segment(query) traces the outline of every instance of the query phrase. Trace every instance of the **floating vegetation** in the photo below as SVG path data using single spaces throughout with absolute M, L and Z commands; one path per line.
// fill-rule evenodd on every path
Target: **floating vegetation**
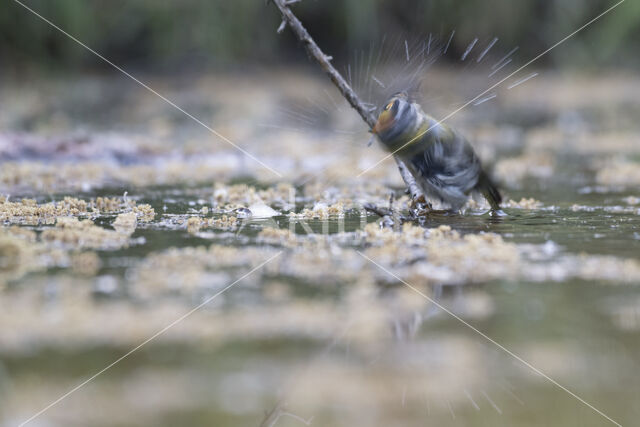
M 128 246 L 130 242 L 130 236 L 135 229 L 135 221 L 133 228 L 126 227 L 114 230 L 110 230 L 97 226 L 90 219 L 80 220 L 76 218 L 60 217 L 56 220 L 55 227 L 45 229 L 40 236 L 43 242 L 69 249 L 90 249 L 113 250 L 122 248 Z
M 320 219 L 339 218 L 344 216 L 345 210 L 343 203 L 339 202 L 334 204 L 328 205 L 321 202 L 316 202 L 312 209 L 305 208 L 299 213 L 292 212 L 289 214 L 290 218 L 298 219 L 302 218 L 307 219 Z
M 3 285 L 12 280 L 18 279 L 28 272 L 45 268 L 45 266 L 36 259 L 37 247 L 34 243 L 35 239 L 35 233 L 20 229 L 2 229 L 0 232 L 0 284 Z
M 533 198 L 521 198 L 521 201 L 515 201 L 511 199 L 504 203 L 502 207 L 508 208 L 527 209 L 532 210 L 539 209 L 543 207 L 543 203 Z
M 262 190 L 246 184 L 239 184 L 227 186 L 220 183 L 216 183 L 213 192 L 213 202 L 223 211 L 225 206 L 233 208 L 240 206 L 249 206 L 253 204 L 263 203 L 269 205 L 286 205 L 295 201 L 296 190 L 292 184 L 284 183 L 279 183 Z
M 133 201 L 115 198 L 107 198 L 99 197 L 94 200 L 87 201 L 68 196 L 57 202 L 50 202 L 38 204 L 36 200 L 24 198 L 20 201 L 12 202 L 5 197 L 0 197 L 0 220 L 6 224 L 38 225 L 53 224 L 61 217 L 95 218 L 104 213 L 116 213 L 130 210 L 141 222 L 150 222 L 155 216 L 155 212 L 151 206 L 146 204 L 138 205 Z
M 91 215 L 95 215 L 94 211 L 86 201 L 71 197 L 65 197 L 61 202 L 51 202 L 43 204 L 37 204 L 36 200 L 32 199 L 23 199 L 18 202 L 10 202 L 4 196 L 0 200 L 0 219 L 5 223 L 30 225 L 51 224 L 55 223 L 58 217 L 67 216 L 80 216 L 87 217 Z
M 128 213 L 123 213 L 118 215 L 115 220 L 112 224 L 112 227 L 119 233 L 129 235 L 133 234 L 136 228 L 137 224 L 137 216 L 135 212 L 130 212 Z
M 497 178 L 511 187 L 517 187 L 522 185 L 522 181 L 529 178 L 540 179 L 549 179 L 553 174 L 555 170 L 555 158 L 551 155 L 547 153 L 542 153 L 538 154 L 526 154 L 516 157 L 503 159 L 498 162 L 495 167 L 495 173 Z
M 94 251 L 84 251 L 86 252 L 73 253 L 70 258 L 70 265 L 73 272 L 80 275 L 88 277 L 94 277 L 103 265 L 101 258 Z
M 195 216 L 187 217 L 185 224 L 188 232 L 194 234 L 198 233 L 202 229 L 211 228 L 221 230 L 235 230 L 239 225 L 238 217 L 231 215 L 224 214 L 216 217 L 206 218 Z
M 20 149 L 14 136 L 0 133 L 0 221 L 0 324 L 3 365 L 10 374 L 11 387 L 2 409 L 13 419 L 25 418 L 15 407 L 30 407 L 67 391 L 70 380 L 92 374 L 86 365 L 102 368 L 110 350 L 122 354 L 227 287 L 233 286 L 151 343 L 134 369 L 122 363 L 128 387 L 180 411 L 210 409 L 236 424 L 257 425 L 278 390 L 291 391 L 286 411 L 325 425 L 377 423 L 381 412 L 395 414 L 387 423 L 423 421 L 428 407 L 435 425 L 472 414 L 493 425 L 518 410 L 523 419 L 535 412 L 540 382 L 438 308 L 426 296 L 571 386 L 603 367 L 593 398 L 606 403 L 611 389 L 628 380 L 632 391 L 638 387 L 628 353 L 637 352 L 639 260 L 639 196 L 634 186 L 637 147 L 632 146 L 635 79 L 606 80 L 613 93 L 600 89 L 600 77 L 574 81 L 542 74 L 451 118 L 462 129 L 505 188 L 504 217 L 490 217 L 484 200 L 469 200 L 462 215 L 434 211 L 421 225 L 394 220 L 394 214 L 407 214 L 411 204 L 392 158 L 359 179 L 356 173 L 380 160 L 383 151 L 366 145 L 369 135 L 344 109 L 326 106 L 314 93 L 337 95 L 315 80 L 293 73 L 264 75 L 270 85 L 246 85 L 251 97 L 238 95 L 230 75 L 194 79 L 192 89 L 167 89 L 167 97 L 188 106 L 199 99 L 229 99 L 211 115 L 213 126 L 282 174 L 279 178 L 257 169 L 227 144 L 193 130 L 145 98 L 132 105 L 129 119 L 153 137 L 138 137 L 126 127 L 111 139 L 97 133 L 84 142 L 74 134 L 35 138 Z M 46 422 L 73 423 L 69 414 L 83 414 L 84 399 L 100 399 L 126 411 L 117 377 L 95 383 L 75 407 L 69 399 Z M 429 90 L 449 103 L 465 96 L 450 96 L 463 79 L 435 69 L 430 71 Z M 512 48 L 496 41 L 480 63 L 489 68 Z M 494 38 L 479 38 L 465 59 L 475 63 Z M 362 209 L 367 202 L 387 209 L 394 194 L 390 215 L 383 219 Z M 51 388 L 45 394 L 30 376 L 34 362 Z M 351 75 L 366 74 L 368 56 L 359 53 Z M 307 97 L 327 110 L 321 121 L 303 100 Z M 398 53 L 414 60 L 414 45 L 398 42 Z M 621 129 L 611 130 L 601 120 L 614 113 Z M 184 396 L 192 396 L 200 383 L 203 402 L 183 402 Z M 155 425 L 168 411 L 155 412 L 141 422 Z M 450 52 L 459 59 L 475 36 Z M 288 121 L 273 115 L 282 106 L 290 109 Z M 393 80 L 378 71 L 374 76 L 388 88 Z M 320 403 L 339 408 L 330 420 Z M 68 105 L 62 89 L 54 104 Z M 551 361 L 576 360 L 571 368 Z M 313 125 L 293 131 L 301 119 Z M 578 337 L 573 341 L 557 339 L 564 334 Z M 360 418 L 375 406 L 373 418 Z M 254 273 L 244 275 L 279 253 Z M 254 123 L 269 123 L 268 132 Z M 604 355 L 592 349 L 614 349 Z M 350 383 L 336 392 L 336 383 Z
M 632 186 L 636 187 L 640 185 L 640 163 L 624 161 L 618 161 L 603 167 L 597 172 L 596 181 L 600 184 L 610 186 Z

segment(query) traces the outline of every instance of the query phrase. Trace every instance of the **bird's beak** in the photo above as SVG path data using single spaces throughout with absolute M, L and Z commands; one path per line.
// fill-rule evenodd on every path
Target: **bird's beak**
M 370 131 L 373 134 L 378 134 L 379 130 L 379 122 L 380 124 L 379 120 Z

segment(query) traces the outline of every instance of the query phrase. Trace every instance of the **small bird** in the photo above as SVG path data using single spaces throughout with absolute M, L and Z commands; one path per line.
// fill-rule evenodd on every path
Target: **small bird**
M 485 197 L 491 206 L 492 211 L 499 211 L 502 198 L 500 192 L 483 169 L 478 157 L 466 139 L 456 131 L 426 114 L 418 103 L 412 101 L 406 92 L 400 92 L 392 96 L 382 110 L 372 131 L 383 144 L 388 151 L 400 157 L 412 174 L 418 184 L 429 199 L 436 199 L 450 206 L 451 210 L 458 211 L 463 207 L 471 192 L 479 192 Z

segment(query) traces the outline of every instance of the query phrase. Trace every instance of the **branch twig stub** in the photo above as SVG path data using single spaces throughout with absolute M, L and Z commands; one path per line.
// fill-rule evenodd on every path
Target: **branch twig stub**
M 292 12 L 289 5 L 299 0 L 272 0 L 281 13 L 283 19 L 282 23 L 278 29 L 278 33 L 284 30 L 284 27 L 288 24 L 296 36 L 303 44 L 308 53 L 316 60 L 351 106 L 358 112 L 370 129 L 374 127 L 376 119 L 372 113 L 362 102 L 347 82 L 331 63 L 332 57 L 325 55 L 296 16 Z M 414 200 L 422 196 L 422 192 L 409 170 L 399 158 L 394 155 L 400 173 L 408 188 L 412 198 Z

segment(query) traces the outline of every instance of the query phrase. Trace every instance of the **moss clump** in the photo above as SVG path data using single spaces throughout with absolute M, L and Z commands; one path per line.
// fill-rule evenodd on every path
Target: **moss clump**
M 543 203 L 533 198 L 522 198 L 518 201 L 511 199 L 507 202 L 503 204 L 503 207 L 511 208 L 524 209 L 534 210 L 539 209 L 543 207 Z
M 7 201 L 5 197 L 0 200 L 0 221 L 12 224 L 38 225 L 55 223 L 57 217 L 68 216 L 88 216 L 92 214 L 89 210 L 89 205 L 86 201 L 71 197 L 66 197 L 62 200 L 57 202 L 51 202 L 43 204 L 37 204 L 35 200 L 31 199 L 26 199 L 16 202 Z
M 520 156 L 503 159 L 496 164 L 494 173 L 500 181 L 512 187 L 518 187 L 522 185 L 522 181 L 528 178 L 543 179 L 551 177 L 555 170 L 555 159 L 550 153 L 527 153 Z
M 257 242 L 262 243 L 289 246 L 296 246 L 298 243 L 298 238 L 296 234 L 287 229 L 282 229 L 269 227 L 265 227 L 257 236 Z
M 93 205 L 100 213 L 111 213 L 120 211 L 122 208 L 123 202 L 120 198 L 101 197 L 97 197 Z
M 110 250 L 128 247 L 130 235 L 134 231 L 129 229 L 124 232 L 108 230 L 95 225 L 92 221 L 87 219 L 81 221 L 76 218 L 70 217 L 61 217 L 57 219 L 55 227 L 44 230 L 41 235 L 42 241 L 51 244 L 55 244 L 67 248 L 77 249 L 82 248 L 106 250 Z
M 206 221 L 206 220 L 196 216 L 197 217 L 192 217 L 188 218 L 186 224 L 188 232 L 193 234 L 197 233 Z
M 123 213 L 118 215 L 112 225 L 116 231 L 122 234 L 131 235 L 135 231 L 137 223 L 137 218 L 136 213 L 132 212 L 127 213 Z
M 186 227 L 188 232 L 192 234 L 198 233 L 203 228 L 209 228 L 225 230 L 234 230 L 239 224 L 238 217 L 231 215 L 224 214 L 215 218 L 205 218 L 198 216 L 192 216 L 187 218 L 183 223 Z
M 99 257 L 95 252 L 79 252 L 81 253 L 76 253 L 71 256 L 71 268 L 73 272 L 82 276 L 86 276 L 91 277 L 96 275 L 96 274 L 102 266 L 102 262 Z
M 289 215 L 291 218 L 302 219 L 319 219 L 340 218 L 344 216 L 345 210 L 343 203 L 339 202 L 329 205 L 320 202 L 316 203 L 312 209 L 305 208 L 302 212 L 298 213 L 291 212 Z
M 37 267 L 34 261 L 34 249 L 32 244 L 22 237 L 10 233 L 3 230 L 0 233 L 0 284 L 4 284 L 8 281 L 19 278 L 29 271 Z
M 34 225 L 45 225 L 54 224 L 59 217 L 95 218 L 104 213 L 116 213 L 129 211 L 134 212 L 139 221 L 146 222 L 152 221 L 155 216 L 155 211 L 150 205 L 146 204 L 137 205 L 135 201 L 117 198 L 106 198 L 100 197 L 87 201 L 73 197 L 65 197 L 60 201 L 50 202 L 39 204 L 33 199 L 24 199 L 14 202 L 8 201 L 6 197 L 0 197 L 0 221 L 11 224 Z
M 600 184 L 610 186 L 636 186 L 640 185 L 640 164 L 626 161 L 615 161 L 601 168 L 596 175 L 596 181 Z
M 213 199 L 220 209 L 228 205 L 231 207 L 248 206 L 253 204 L 262 203 L 269 205 L 285 205 L 291 203 L 292 199 L 295 195 L 295 189 L 290 183 L 279 183 L 265 189 L 257 189 L 256 187 L 245 184 L 238 184 L 228 186 L 219 183 L 215 185 L 213 193 Z
M 97 197 L 96 199 L 91 201 L 91 206 L 100 213 L 120 213 L 130 211 L 134 213 L 137 219 L 142 222 L 151 222 L 155 217 L 155 210 L 150 205 L 146 204 L 137 205 L 136 201 L 127 199 L 126 197 L 119 198 Z

